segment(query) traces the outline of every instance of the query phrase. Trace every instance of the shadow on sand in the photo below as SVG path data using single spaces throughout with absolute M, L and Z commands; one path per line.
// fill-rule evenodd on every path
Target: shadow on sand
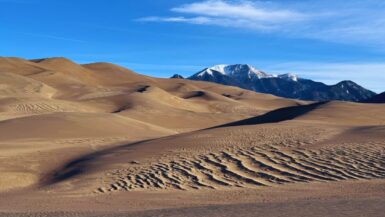
M 111 156 L 115 154 L 120 155 L 127 153 L 132 152 L 134 147 L 146 142 L 151 141 L 156 139 L 151 139 L 127 144 L 102 150 L 92 153 L 84 155 L 73 160 L 64 165 L 63 167 L 59 168 L 41 180 L 41 184 L 42 186 L 55 184 L 66 180 L 82 174 L 86 172 L 91 172 L 94 164 L 103 158 Z M 312 104 L 306 105 L 287 107 L 275 110 L 259 116 L 218 126 L 212 127 L 206 129 L 212 129 L 226 127 L 249 125 L 254 125 L 268 123 L 274 123 L 294 119 L 311 111 L 322 105 L 328 102 L 318 102 Z M 172 137 L 171 136 L 162 137 L 162 138 Z M 129 161 L 131 159 L 125 159 Z
M 105 149 L 88 154 L 83 155 L 70 161 L 63 166 L 57 169 L 41 179 L 39 184 L 42 186 L 53 185 L 77 176 L 82 174 L 86 172 L 92 172 L 92 167 L 95 166 L 94 163 L 103 158 L 108 157 L 115 154 L 119 154 L 132 152 L 134 147 L 143 143 L 154 139 L 150 139 L 148 140 L 144 140 L 137 142 L 122 145 L 110 148 Z
M 252 125 L 262 124 L 269 123 L 275 123 L 294 119 L 307 113 L 329 102 L 327 101 L 324 102 L 318 102 L 307 105 L 295 106 L 282 108 L 275 110 L 272 111 L 262 115 L 246 119 L 217 126 L 209 128 L 208 129 L 237 126 Z

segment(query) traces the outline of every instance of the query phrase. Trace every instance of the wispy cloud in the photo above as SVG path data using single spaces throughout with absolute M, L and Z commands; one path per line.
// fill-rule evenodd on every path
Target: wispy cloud
M 385 12 L 385 3 L 381 0 L 368 0 L 362 1 L 358 0 L 342 1 L 320 0 L 322 1 L 273 1 L 259 1 L 237 0 L 233 1 L 225 0 L 206 0 L 177 6 L 169 10 L 176 15 L 174 16 L 163 17 L 155 16 L 145 17 L 136 19 L 140 21 L 154 22 L 189 23 L 187 24 L 220 26 L 225 27 L 250 29 L 260 32 L 277 33 L 287 37 L 307 38 L 346 43 L 361 43 L 375 45 L 379 44 L 385 46 Z
M 348 63 L 342 62 L 333 63 L 311 62 L 288 62 L 286 63 L 274 64 L 270 66 L 265 67 L 265 70 L 271 72 L 279 74 L 284 73 L 293 72 L 301 77 L 306 78 L 313 79 L 324 82 L 328 84 L 335 84 L 343 80 L 351 80 L 365 87 L 377 92 L 381 92 L 385 91 L 384 80 L 385 82 L 385 63 L 377 62 Z
M 270 7 L 265 3 L 260 3 L 245 1 L 234 3 L 227 2 L 220 0 L 210 0 L 208 1 L 200 2 L 189 4 L 184 5 L 171 9 L 174 12 L 194 14 L 215 17 L 220 17 L 240 19 L 244 19 L 257 21 L 272 22 L 280 22 L 284 21 L 303 20 L 306 16 L 302 13 L 297 12 L 292 10 L 282 9 Z
M 266 31 L 274 29 L 284 23 L 288 24 L 294 22 L 299 22 L 308 19 L 308 15 L 294 10 L 282 9 L 270 3 L 244 1 L 236 2 L 229 2 L 221 0 L 208 0 L 179 6 L 171 9 L 172 12 L 183 14 L 183 16 L 159 17 L 155 16 L 141 18 L 137 19 L 140 21 L 157 22 L 174 22 L 207 25 L 212 25 L 242 28 L 249 28 Z

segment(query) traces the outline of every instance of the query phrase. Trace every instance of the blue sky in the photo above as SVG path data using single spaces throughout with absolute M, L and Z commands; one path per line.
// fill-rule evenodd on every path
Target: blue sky
M 317 80 L 332 84 L 345 79 L 352 80 L 376 92 L 385 91 L 385 2 L 381 0 L 321 0 L 315 1 L 293 0 L 249 1 L 241 0 L 73 0 L 0 0 L 0 55 L 33 58 L 63 56 L 80 63 L 103 61 L 119 64 L 141 73 L 161 77 L 168 77 L 175 73 L 190 75 L 206 67 L 217 64 L 249 63 L 261 70 L 272 73 L 295 73 L 303 77 Z

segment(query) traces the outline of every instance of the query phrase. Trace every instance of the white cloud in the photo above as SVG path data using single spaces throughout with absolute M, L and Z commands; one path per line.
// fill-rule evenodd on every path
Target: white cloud
M 305 18 L 305 15 L 299 12 L 282 9 L 274 8 L 268 8 L 266 4 L 259 3 L 255 3 L 248 1 L 244 1 L 236 3 L 232 3 L 221 0 L 211 0 L 184 5 L 171 9 L 172 11 L 182 13 L 194 14 L 213 17 L 231 18 L 240 19 L 244 19 L 252 21 L 279 22 L 297 20 L 301 20 Z
M 203 17 L 195 17 L 191 18 L 179 17 L 158 17 L 154 16 L 152 17 L 146 17 L 138 19 L 138 21 L 159 22 L 169 22 L 182 23 L 201 24 L 215 24 L 212 22 L 214 22 L 211 18 Z
M 260 31 L 271 31 L 276 27 L 272 25 L 267 25 L 263 23 L 250 22 L 250 20 L 244 19 L 217 18 L 213 17 L 205 17 L 199 16 L 201 17 L 193 17 L 189 18 L 185 17 L 147 17 L 138 19 L 138 21 L 153 22 L 160 22 L 181 23 L 185 23 L 201 25 L 212 25 L 226 27 L 232 27 L 243 28 L 247 27 L 248 28 L 257 29 Z
M 308 15 L 293 10 L 283 9 L 271 4 L 266 3 L 246 1 L 236 2 L 229 2 L 222 0 L 208 0 L 184 5 L 170 9 L 173 12 L 185 15 L 183 16 L 161 17 L 154 16 L 137 19 L 138 21 L 157 22 L 174 22 L 207 25 L 212 25 L 230 27 L 256 29 L 262 31 L 271 31 L 278 28 L 280 25 L 303 21 L 310 18 Z
M 163 17 L 145 17 L 137 20 L 151 22 L 171 22 L 186 23 L 198 25 L 207 25 L 237 28 L 251 29 L 260 32 L 281 34 L 281 36 L 299 38 L 307 38 L 344 43 L 357 43 L 369 45 L 380 45 L 385 49 L 385 13 L 385 3 L 381 0 L 367 0 L 363 1 L 359 0 L 341 1 L 324 0 L 320 1 L 286 1 L 278 2 L 239 0 L 230 1 L 228 0 L 208 0 L 182 5 L 169 9 L 177 16 Z

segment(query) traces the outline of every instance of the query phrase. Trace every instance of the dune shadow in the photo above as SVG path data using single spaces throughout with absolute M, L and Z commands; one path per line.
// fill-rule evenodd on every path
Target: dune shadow
M 318 102 L 307 105 L 296 106 L 286 107 L 275 110 L 268 112 L 265 114 L 258 116 L 246 119 L 225 124 L 209 128 L 208 129 L 237 126 L 252 125 L 262 124 L 269 123 L 275 123 L 294 119 L 307 113 L 315 109 L 324 104 L 328 103 L 328 101 L 323 101 L 325 102 Z
M 105 149 L 81 156 L 70 161 L 63 166 L 57 169 L 43 178 L 40 182 L 42 186 L 56 184 L 69 179 L 85 173 L 92 172 L 96 162 L 98 162 L 104 158 L 109 157 L 114 155 L 114 153 L 120 155 L 125 152 L 132 152 L 134 147 L 146 142 L 155 140 L 160 138 L 155 138 L 122 145 L 109 148 Z M 206 129 L 212 129 L 224 127 L 238 126 L 249 125 L 254 125 L 268 123 L 274 123 L 293 119 L 309 112 L 324 104 L 328 102 L 318 102 L 312 104 L 306 105 L 287 107 L 278 109 L 267 113 L 263 115 L 221 125 L 213 127 Z M 170 136 L 162 137 L 161 138 L 165 138 Z M 128 162 L 131 159 L 127 159 Z
M 40 180 L 40 185 L 44 186 L 56 184 L 69 179 L 75 177 L 84 173 L 92 171 L 92 164 L 105 157 L 107 157 L 114 153 L 130 152 L 135 146 L 145 142 L 153 140 L 152 138 L 148 140 L 144 140 L 137 142 L 122 145 L 110 148 L 105 149 L 88 154 L 83 155 L 70 161 L 63 166 L 56 169 L 52 172 L 47 175 Z
M 139 87 L 136 91 L 140 93 L 143 93 L 147 91 L 150 87 L 149 85 L 143 85 Z
M 189 99 L 199 97 L 201 97 L 207 94 L 203 91 L 191 91 L 193 92 L 188 93 L 184 96 L 182 97 L 185 99 Z

